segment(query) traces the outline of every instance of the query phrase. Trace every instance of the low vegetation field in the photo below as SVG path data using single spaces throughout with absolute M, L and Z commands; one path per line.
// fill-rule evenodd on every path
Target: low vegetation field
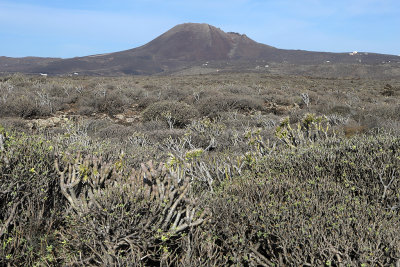
M 341 79 L 249 73 L 220 73 L 193 76 L 87 77 L 42 77 L 18 75 L 0 77 L 0 266 L 331 266 L 400 266 L 400 82 L 396 80 Z

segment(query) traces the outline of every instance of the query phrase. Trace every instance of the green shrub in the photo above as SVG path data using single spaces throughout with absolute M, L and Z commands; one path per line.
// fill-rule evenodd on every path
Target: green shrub
M 19 136 L 0 132 L 0 138 L 4 141 L 2 145 L 0 141 L 0 239 L 2 246 L 0 250 L 0 265 L 27 266 L 54 264 L 58 261 L 55 252 L 56 243 L 55 230 L 63 220 L 61 214 L 64 209 L 65 200 L 60 191 L 56 174 L 53 166 L 54 156 L 53 147 L 42 138 L 23 135 Z
M 321 141 L 312 146 L 301 145 L 296 151 L 292 149 L 278 150 L 258 161 L 247 173 L 222 184 L 208 204 L 213 214 L 208 230 L 197 244 L 199 251 L 215 255 L 225 255 L 211 259 L 215 265 L 233 265 L 294 266 L 324 266 L 329 262 L 332 266 L 347 265 L 354 266 L 363 264 L 367 266 L 380 265 L 395 265 L 400 256 L 400 238 L 397 233 L 400 229 L 400 203 L 398 197 L 400 186 L 400 159 L 399 155 L 400 139 L 389 135 L 383 135 L 375 137 L 357 137 L 349 140 L 341 139 Z

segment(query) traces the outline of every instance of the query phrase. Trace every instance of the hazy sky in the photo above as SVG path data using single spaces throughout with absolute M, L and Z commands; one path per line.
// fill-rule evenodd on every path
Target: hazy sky
M 357 51 L 374 52 L 400 55 L 400 0 L 215 0 L 112 0 L 70 0 L 66 1 L 56 0 L 0 0 L 0 56 L 10 56 L 14 57 L 29 56 L 70 57 L 119 51 L 136 47 L 145 44 L 177 24 L 188 22 L 208 23 L 224 30 L 244 33 L 256 41 L 280 48 L 338 52 Z

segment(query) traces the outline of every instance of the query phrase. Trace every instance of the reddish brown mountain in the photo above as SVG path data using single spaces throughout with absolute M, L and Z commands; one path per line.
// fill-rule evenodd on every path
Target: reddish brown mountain
M 216 27 L 207 24 L 187 23 L 178 25 L 150 42 L 140 47 L 120 52 L 67 59 L 47 59 L 35 58 L 30 60 L 24 59 L 0 58 L 0 72 L 14 72 L 37 73 L 42 72 L 50 74 L 64 74 L 77 72 L 82 74 L 101 75 L 146 74 L 152 74 L 180 70 L 198 65 L 200 66 L 206 62 L 211 62 L 220 67 L 229 64 L 239 66 L 247 66 L 252 62 L 280 63 L 302 65 L 319 65 L 328 62 L 334 64 L 378 64 L 391 61 L 400 61 L 398 56 L 364 53 L 351 54 L 347 53 L 333 53 L 313 52 L 297 50 L 285 50 L 258 43 L 244 35 L 236 33 L 227 33 Z
M 170 30 L 144 46 L 130 51 L 135 52 L 148 53 L 153 55 L 158 60 L 172 60 L 193 61 L 216 60 L 224 60 L 244 58 L 248 59 L 257 57 L 260 51 L 268 50 L 271 54 L 278 49 L 269 46 L 260 44 L 250 39 L 246 35 L 242 35 L 235 33 L 225 33 L 220 29 L 207 24 L 200 24 L 189 23 L 176 26 Z

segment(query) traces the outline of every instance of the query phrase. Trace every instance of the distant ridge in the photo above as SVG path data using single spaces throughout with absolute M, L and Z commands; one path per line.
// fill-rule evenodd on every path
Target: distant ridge
M 190 23 L 185 23 L 176 26 L 143 46 L 119 52 L 65 59 L 53 58 L 38 58 L 34 57 L 22 58 L 16 58 L 0 57 L 0 72 L 46 73 L 55 75 L 60 74 L 80 73 L 90 75 L 116 75 L 168 73 L 195 66 L 200 66 L 206 62 L 228 62 L 240 67 L 239 63 L 260 61 L 270 63 L 279 63 L 301 65 L 317 65 L 326 63 L 339 64 L 364 64 L 375 65 L 383 62 L 400 61 L 400 57 L 392 55 L 385 55 L 373 53 L 334 53 L 279 49 L 274 47 L 256 42 L 245 35 L 233 32 L 225 32 L 220 29 L 208 24 Z M 222 68 L 223 64 L 218 64 Z

